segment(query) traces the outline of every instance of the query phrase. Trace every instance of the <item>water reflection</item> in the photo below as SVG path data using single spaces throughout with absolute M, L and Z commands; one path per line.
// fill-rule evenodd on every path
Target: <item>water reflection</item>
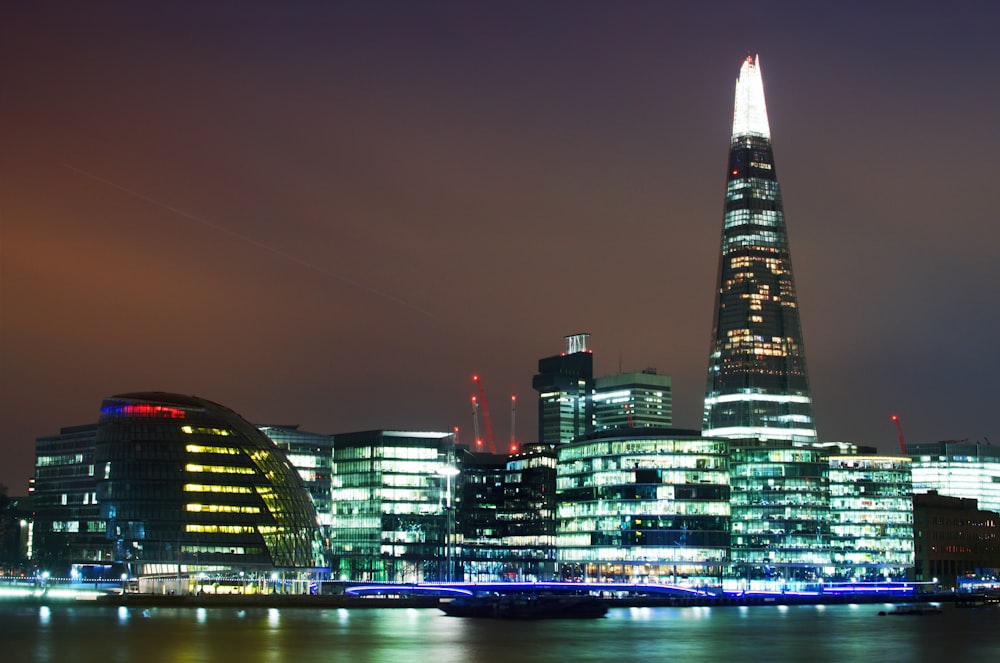
M 1000 626 L 1000 611 L 946 609 L 943 615 L 918 618 L 876 616 L 884 606 L 760 606 L 736 608 L 640 608 L 611 610 L 606 618 L 597 620 L 521 622 L 448 618 L 436 610 L 398 609 L 319 610 L 305 609 L 151 609 L 147 618 L 135 610 L 86 606 L 59 606 L 36 608 L 0 607 L 0 636 L 4 643 L 4 660 L 15 661 L 186 663 L 238 660 L 242 663 L 318 662 L 329 663 L 459 663 L 508 663 L 512 660 L 594 662 L 650 660 L 730 661 L 751 658 L 775 662 L 871 660 L 881 661 L 990 660 L 1000 659 L 1000 640 L 994 636 Z

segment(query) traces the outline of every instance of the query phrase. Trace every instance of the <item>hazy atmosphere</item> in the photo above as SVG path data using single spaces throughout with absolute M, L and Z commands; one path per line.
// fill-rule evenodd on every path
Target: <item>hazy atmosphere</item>
M 899 414 L 908 443 L 994 438 L 1000 357 L 995 266 L 999 234 L 992 164 L 999 147 L 995 2 L 212 2 L 5 2 L 0 15 L 0 481 L 22 495 L 33 470 L 34 438 L 96 421 L 101 399 L 120 392 L 162 390 L 196 395 L 227 405 L 255 423 L 290 424 L 325 433 L 381 428 L 461 430 L 460 440 L 471 440 L 471 374 L 481 374 L 499 439 L 509 436 L 508 396 L 518 394 L 517 437 L 531 442 L 537 428 L 531 379 L 540 357 L 560 353 L 566 333 L 590 332 L 597 375 L 654 368 L 673 377 L 675 425 L 700 428 L 720 237 L 734 85 L 743 57 L 759 54 L 797 286 L 819 437 L 899 451 L 890 414 Z

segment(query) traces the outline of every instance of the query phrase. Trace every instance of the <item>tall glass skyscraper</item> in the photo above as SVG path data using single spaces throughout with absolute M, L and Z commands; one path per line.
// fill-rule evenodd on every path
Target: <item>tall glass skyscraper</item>
M 806 363 L 781 196 L 775 169 L 759 61 L 748 56 L 742 65 L 736 85 L 735 103 L 715 310 L 703 420 L 703 435 L 778 440 L 816 441 Z

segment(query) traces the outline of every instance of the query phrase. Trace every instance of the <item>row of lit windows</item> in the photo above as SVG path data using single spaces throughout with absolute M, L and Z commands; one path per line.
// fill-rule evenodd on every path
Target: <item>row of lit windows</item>
M 205 453 L 225 455 L 238 455 L 242 452 L 238 448 L 215 446 L 209 446 L 193 444 L 188 444 L 185 448 L 188 453 Z
M 188 435 L 193 434 L 217 436 L 230 436 L 235 434 L 231 431 L 226 429 L 211 427 L 199 427 L 187 425 L 181 426 L 181 431 Z
M 229 493 L 240 494 L 247 494 L 252 492 L 251 488 L 244 486 L 214 485 L 198 484 L 189 483 L 184 485 L 184 491 L 189 492 Z
M 558 515 L 559 519 L 570 518 L 606 516 L 664 516 L 665 507 L 664 503 L 654 500 L 625 500 L 603 501 L 588 502 L 567 502 L 558 505 Z M 728 501 L 674 501 L 669 504 L 669 511 L 671 516 L 730 516 L 730 506 Z
M 230 474 L 241 474 L 248 475 L 257 473 L 254 468 L 229 466 L 207 465 L 194 464 L 188 463 L 185 467 L 186 472 L 199 473 L 203 472 L 207 473 Z
M 36 459 L 36 467 L 43 467 L 55 465 L 80 464 L 84 462 L 84 454 L 66 454 L 64 455 L 38 456 Z
M 770 245 L 776 247 L 783 247 L 787 244 L 784 235 L 771 231 L 762 231 L 751 234 L 741 234 L 728 237 L 724 237 L 722 247 L 723 251 L 731 250 L 736 247 L 754 247 L 764 245 Z
M 780 211 L 770 210 L 757 210 L 740 209 L 727 212 L 724 219 L 724 228 L 729 229 L 737 226 L 746 225 L 754 225 L 764 227 L 779 227 L 783 222 L 783 216 Z
M 185 531 L 189 533 L 200 533 L 207 534 L 211 533 L 234 534 L 252 534 L 257 533 L 257 528 L 249 525 L 229 525 L 207 524 L 194 524 L 190 523 L 185 525 Z
M 261 509 L 255 506 L 233 505 L 206 504 L 196 503 L 187 503 L 185 509 L 189 512 L 229 513 L 234 513 L 255 514 L 260 513 Z

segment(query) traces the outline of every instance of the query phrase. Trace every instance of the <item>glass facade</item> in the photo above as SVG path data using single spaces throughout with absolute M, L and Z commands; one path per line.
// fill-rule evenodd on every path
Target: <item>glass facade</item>
M 579 436 L 591 432 L 593 424 L 593 402 L 591 397 L 594 385 L 593 374 L 593 357 L 586 344 L 587 334 L 577 334 L 566 337 L 566 352 L 560 355 L 544 358 L 538 361 L 538 373 L 533 377 L 532 386 L 539 393 L 538 408 L 538 442 L 542 444 L 555 444 L 566 443 Z
M 627 436 L 612 432 L 590 436 L 558 448 L 556 541 L 559 572 L 563 580 L 639 582 L 666 582 L 691 586 L 719 586 L 728 561 L 730 541 L 730 504 L 728 444 L 725 440 L 704 438 L 691 431 L 667 431 L 658 434 Z
M 369 581 L 414 582 L 445 579 L 451 575 L 455 541 L 454 488 L 455 450 L 453 433 L 378 430 L 334 435 L 331 542 L 333 574 L 342 579 Z
M 504 477 L 504 507 L 499 515 L 503 522 L 503 541 L 508 561 L 504 572 L 515 579 L 550 579 L 555 576 L 556 480 L 557 453 L 555 444 L 528 444 L 518 453 L 510 456 L 506 465 Z
M 58 435 L 37 438 L 35 449 L 35 473 L 32 497 L 34 516 L 31 526 L 31 546 L 28 553 L 34 564 L 60 576 L 68 577 L 71 564 L 103 562 L 111 562 L 111 548 L 105 535 L 105 525 L 98 502 L 94 454 L 97 426 L 93 424 L 63 428 Z
M 505 570 L 506 550 L 503 545 L 504 521 L 500 515 L 504 507 L 505 495 L 505 466 L 506 456 L 490 454 L 473 453 L 463 448 L 458 451 L 457 457 L 460 474 L 456 476 L 455 521 L 454 540 L 455 551 L 454 580 L 482 581 L 493 580 L 502 576 Z
M 799 446 L 787 441 L 731 440 L 730 477 L 732 496 L 732 567 L 728 587 L 748 590 L 769 589 L 819 581 L 829 562 L 829 494 L 827 452 L 814 446 Z
M 742 66 L 736 87 L 736 100 L 729 163 L 714 319 L 703 420 L 703 434 L 711 436 L 812 441 L 816 439 L 802 336 L 782 201 L 774 164 L 759 63 L 749 56 Z
M 977 500 L 980 509 L 1000 512 L 1000 447 L 992 447 L 988 443 L 961 441 L 947 441 L 925 444 L 907 445 L 907 453 L 913 460 L 912 471 L 913 489 L 915 493 L 926 493 L 933 491 L 943 495 Z
M 594 383 L 593 399 L 594 431 L 627 428 L 668 428 L 672 426 L 671 376 L 657 374 L 653 368 L 639 373 L 627 373 L 595 378 Z
M 156 392 L 120 395 L 104 400 L 97 430 L 95 456 L 101 510 L 117 559 L 125 562 L 131 576 L 228 570 L 299 569 L 314 567 L 318 533 L 316 513 L 307 489 L 281 450 L 259 430 L 231 410 L 204 399 Z
M 905 580 L 914 560 L 913 504 L 910 461 L 907 457 L 860 456 L 834 456 L 829 458 L 830 511 L 829 521 L 832 571 L 825 574 L 829 581 L 870 581 Z

